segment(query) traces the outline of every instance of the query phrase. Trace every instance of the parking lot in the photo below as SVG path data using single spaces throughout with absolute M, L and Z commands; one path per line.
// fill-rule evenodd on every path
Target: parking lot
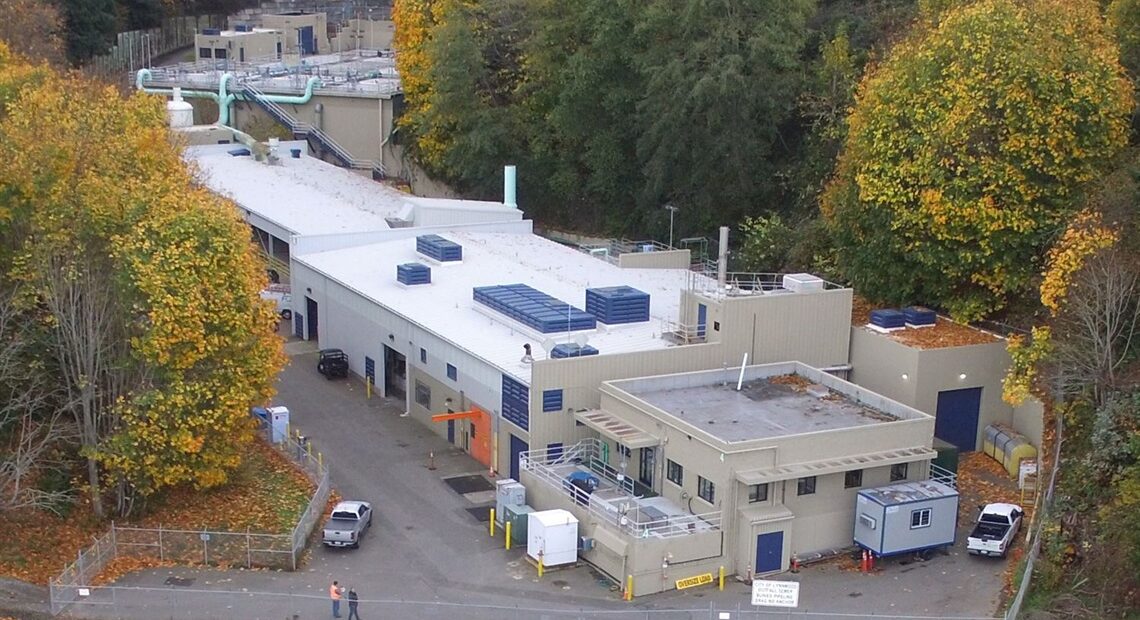
M 695 610 L 691 616 L 660 614 L 649 617 L 708 617 L 711 609 L 750 609 L 750 587 L 731 578 L 722 593 L 712 585 L 625 601 L 611 584 L 587 566 L 547 573 L 541 580 L 520 549 L 503 550 L 503 537 L 490 538 L 487 525 L 467 510 L 494 501 L 485 494 L 461 495 L 443 480 L 454 476 L 487 474 L 475 461 L 412 419 L 400 417 L 402 402 L 366 397 L 363 385 L 354 379 L 329 381 L 317 374 L 315 346 L 295 341 L 288 345 L 292 362 L 281 375 L 276 403 L 289 407 L 293 426 L 308 437 L 330 467 L 333 485 L 343 498 L 372 501 L 376 521 L 357 549 L 312 548 L 304 567 L 296 573 L 240 570 L 200 570 L 172 568 L 137 571 L 114 585 L 142 589 L 116 592 L 113 609 L 75 608 L 73 614 L 94 617 L 179 617 L 328 617 L 327 587 L 333 578 L 358 590 L 366 617 L 452 617 L 459 611 L 444 604 L 460 603 L 464 618 L 536 617 L 503 613 L 508 608 L 540 609 L 549 618 L 561 618 L 560 609 L 589 617 L 589 610 L 611 613 L 621 610 Z M 800 608 L 794 613 L 812 612 L 890 616 L 993 617 L 998 609 L 1004 561 L 968 556 L 965 551 L 966 524 L 961 524 L 959 540 L 952 550 L 923 562 L 904 558 L 887 560 L 869 575 L 859 572 L 856 562 L 843 558 L 805 567 L 797 574 L 778 578 L 800 581 Z M 166 582 L 171 575 L 191 580 L 186 586 L 171 586 Z

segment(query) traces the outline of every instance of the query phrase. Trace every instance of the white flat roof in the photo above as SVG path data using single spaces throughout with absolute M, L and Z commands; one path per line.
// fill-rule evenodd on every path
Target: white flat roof
M 415 237 L 292 257 L 502 370 L 529 383 L 531 365 L 522 363 L 523 344 L 530 343 L 535 361 L 548 358 L 541 342 L 548 338 L 559 343 L 573 341 L 566 333 L 539 334 L 472 300 L 474 287 L 522 283 L 583 310 L 587 288 L 627 285 L 650 294 L 650 321 L 611 326 L 588 332 L 588 345 L 598 349 L 600 355 L 666 348 L 677 345 L 661 337 L 663 319 L 677 321 L 681 293 L 692 276 L 686 269 L 624 269 L 544 238 L 528 234 L 464 232 L 435 233 L 462 246 L 463 262 L 437 265 L 417 255 Z M 432 284 L 406 287 L 396 281 L 396 265 L 420 261 L 432 266 Z
M 244 209 L 280 226 L 293 234 L 310 235 L 385 230 L 390 228 L 385 218 L 398 217 L 411 206 L 406 200 L 412 196 L 347 170 L 309 156 L 304 143 L 282 142 L 279 148 L 280 165 L 270 165 L 256 161 L 250 156 L 234 157 L 227 152 L 244 146 L 240 144 L 193 146 L 186 149 L 184 158 L 197 164 L 200 171 L 199 178 L 208 188 L 233 200 Z M 301 148 L 305 151 L 300 159 L 290 157 L 289 148 Z

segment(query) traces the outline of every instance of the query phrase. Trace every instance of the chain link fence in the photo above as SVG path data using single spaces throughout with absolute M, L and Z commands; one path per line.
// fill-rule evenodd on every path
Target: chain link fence
M 274 446 L 297 465 L 317 487 L 290 534 L 266 534 L 252 531 L 238 532 L 129 527 L 111 524 L 111 529 L 87 549 L 80 551 L 76 560 L 48 582 L 51 613 L 58 615 L 69 605 L 78 603 L 86 607 L 114 606 L 114 588 L 96 588 L 91 585 L 112 561 L 121 557 L 149 558 L 165 562 L 196 565 L 296 570 L 300 557 L 315 526 L 322 515 L 331 493 L 329 473 L 319 452 L 315 452 L 305 438 L 286 432 Z M 259 420 L 261 429 L 271 443 L 275 432 L 265 420 Z

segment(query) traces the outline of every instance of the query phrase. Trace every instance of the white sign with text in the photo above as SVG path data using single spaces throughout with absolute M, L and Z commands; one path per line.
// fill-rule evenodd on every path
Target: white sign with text
M 754 580 L 752 588 L 752 605 L 759 606 L 784 607 L 798 607 L 799 582 L 790 581 Z

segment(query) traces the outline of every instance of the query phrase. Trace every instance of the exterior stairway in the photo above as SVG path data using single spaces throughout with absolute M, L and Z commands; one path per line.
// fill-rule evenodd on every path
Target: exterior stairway
M 256 104 L 273 118 L 291 131 L 295 138 L 306 140 L 314 152 L 331 155 L 343 166 L 352 169 L 371 171 L 373 179 L 379 180 L 385 178 L 386 174 L 383 164 L 379 161 L 354 158 L 351 153 L 319 128 L 297 120 L 278 104 L 267 99 L 264 92 L 249 84 L 243 84 L 240 92 L 250 101 Z

